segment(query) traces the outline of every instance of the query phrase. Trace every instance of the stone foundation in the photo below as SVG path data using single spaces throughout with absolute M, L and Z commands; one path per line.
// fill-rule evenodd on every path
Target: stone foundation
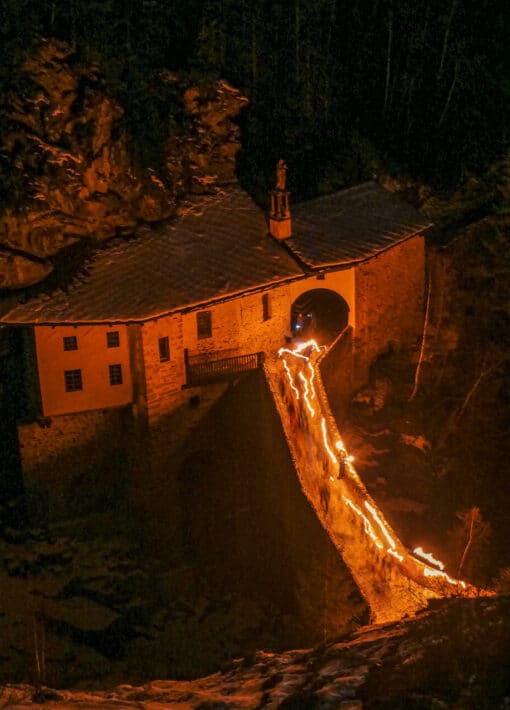
M 43 419 L 38 422 L 17 426 L 26 491 L 35 490 L 38 512 L 51 517 L 69 517 L 95 511 L 105 506 L 113 505 L 126 485 L 134 454 L 133 423 L 130 408 L 98 410 Z

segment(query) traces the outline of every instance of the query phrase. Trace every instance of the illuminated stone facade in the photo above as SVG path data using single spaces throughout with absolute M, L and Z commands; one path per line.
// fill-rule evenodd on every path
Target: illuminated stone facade
M 296 330 L 297 304 L 314 298 L 314 294 L 333 293 L 344 309 L 338 332 L 347 325 L 351 328 L 349 340 L 343 342 L 337 368 L 331 357 L 325 379 L 346 397 L 367 381 L 371 362 L 390 345 L 407 347 L 416 343 L 422 329 L 425 261 L 423 232 L 427 227 L 418 214 L 377 185 L 370 183 L 296 207 L 295 229 L 284 243 L 268 234 L 268 226 L 260 209 L 238 187 L 216 198 L 208 198 L 164 231 L 98 253 L 87 275 L 68 292 L 18 305 L 1 320 L 5 323 L 21 326 L 34 333 L 39 407 L 35 423 L 20 425 L 23 468 L 27 471 L 46 468 L 45 459 L 87 441 L 92 447 L 100 435 L 102 417 L 92 412 L 127 411 L 135 433 L 133 440 L 152 435 L 156 454 L 166 440 L 177 446 L 184 419 L 192 421 L 223 391 L 228 377 L 217 387 L 191 378 L 193 368 L 222 361 L 231 380 L 236 371 L 232 358 L 256 355 L 256 365 L 283 345 Z M 320 298 L 315 313 L 304 314 L 313 321 L 320 313 Z M 112 437 L 125 437 L 124 423 Z

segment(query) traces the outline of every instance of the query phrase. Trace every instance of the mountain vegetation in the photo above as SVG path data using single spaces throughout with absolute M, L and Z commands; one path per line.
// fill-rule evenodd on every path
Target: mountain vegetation
M 183 119 L 182 106 L 175 84 L 160 81 L 165 70 L 182 72 L 207 84 L 222 76 L 246 94 L 251 102 L 243 117 L 243 151 L 239 163 L 241 180 L 253 193 L 265 194 L 277 158 L 284 157 L 291 167 L 291 188 L 297 196 L 307 196 L 352 183 L 384 170 L 405 173 L 442 187 L 457 183 L 469 172 L 480 172 L 504 151 L 508 143 L 509 73 L 505 49 L 509 18 L 502 4 L 472 0 L 440 2 L 436 0 L 357 0 L 347 4 L 332 0 L 260 0 L 177 0 L 169 4 L 166 0 L 103 0 L 2 0 L 3 19 L 0 42 L 0 134 L 12 126 L 8 108 L 10 96 L 30 92 L 30 80 L 21 67 L 43 37 L 65 40 L 76 50 L 75 62 L 99 62 L 106 88 L 124 108 L 123 124 L 139 164 L 162 168 L 162 146 Z M 15 155 L 3 153 L 1 175 L 5 200 L 22 197 L 26 178 L 16 170 Z

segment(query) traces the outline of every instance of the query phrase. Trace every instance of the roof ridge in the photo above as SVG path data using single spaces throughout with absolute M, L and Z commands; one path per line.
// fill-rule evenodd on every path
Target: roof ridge
M 390 192 L 384 189 L 376 180 L 371 179 L 364 182 L 347 188 L 343 188 L 335 191 L 299 202 L 294 205 L 296 207 L 300 207 L 309 204 L 313 202 L 317 202 L 341 194 L 348 194 L 346 193 L 357 191 L 370 185 L 376 185 L 380 187 L 385 191 Z

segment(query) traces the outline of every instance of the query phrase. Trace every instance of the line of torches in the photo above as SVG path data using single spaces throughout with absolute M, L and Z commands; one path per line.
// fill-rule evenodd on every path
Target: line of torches
M 287 354 L 302 360 L 311 374 L 307 377 L 301 370 L 297 375 L 303 384 L 303 399 L 311 417 L 315 418 L 316 410 L 312 403 L 316 398 L 316 393 L 314 385 L 315 370 L 310 357 L 303 352 L 308 350 L 319 353 L 321 348 L 314 339 L 297 344 L 294 349 L 280 348 L 277 353 L 281 359 L 292 392 L 296 400 L 300 400 L 300 393 L 294 382 L 287 360 L 283 357 Z M 397 551 L 397 546 L 386 525 L 374 506 L 365 500 L 364 505 L 368 515 L 348 497 L 342 496 L 345 503 L 363 522 L 364 532 L 372 541 L 376 548 L 387 553 L 401 563 L 404 561 L 404 556 Z M 451 578 L 444 570 L 444 564 L 430 553 L 425 552 L 421 547 L 416 547 L 413 551 L 413 556 L 420 558 L 424 577 L 437 577 L 452 585 L 467 589 L 464 581 Z M 347 451 L 342 440 L 338 439 L 333 446 L 339 453 L 345 468 L 353 479 L 360 481 L 352 463 L 354 459 Z M 339 460 L 329 443 L 325 417 L 321 418 L 321 426 L 324 448 L 334 466 L 339 466 Z M 374 524 L 380 532 L 380 537 L 375 533 Z M 330 475 L 330 480 L 334 482 L 334 478 Z M 426 560 L 428 565 L 421 561 Z

